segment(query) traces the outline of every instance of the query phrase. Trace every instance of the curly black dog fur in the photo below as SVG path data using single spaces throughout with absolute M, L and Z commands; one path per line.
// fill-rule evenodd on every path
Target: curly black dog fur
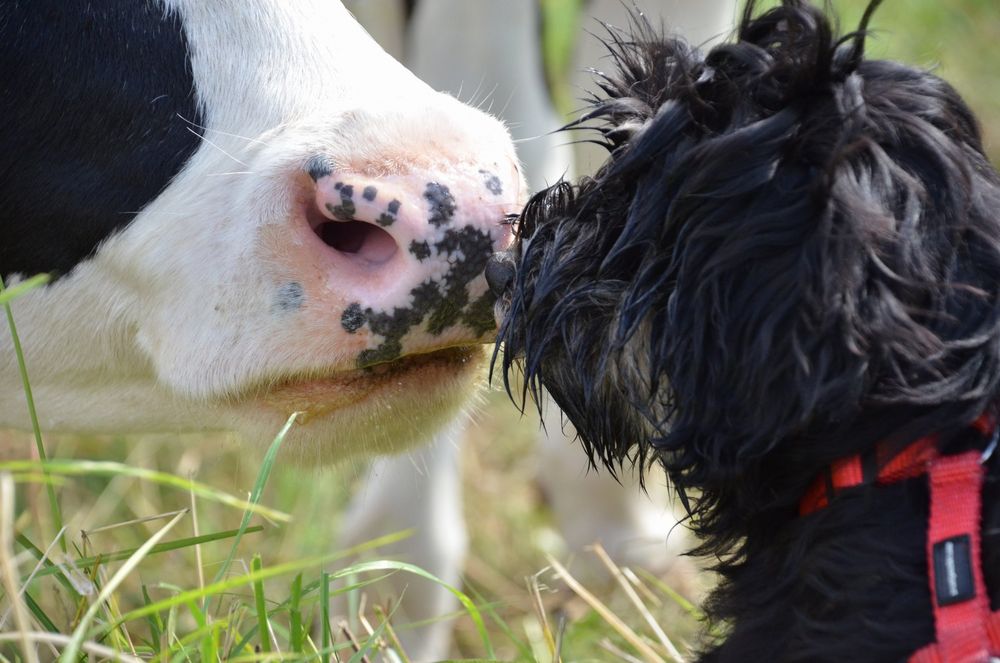
M 786 0 L 762 14 L 750 2 L 734 40 L 702 53 L 679 40 L 664 37 L 637 15 L 631 36 L 611 31 L 610 48 L 616 72 L 599 75 L 604 93 L 577 125 L 595 122 L 611 157 L 594 177 L 556 185 L 534 196 L 522 214 L 515 248 L 492 264 L 501 325 L 503 378 L 523 370 L 526 395 L 548 390 L 575 426 L 591 459 L 618 470 L 623 462 L 660 461 L 681 496 L 702 544 L 694 552 L 712 559 L 722 581 L 706 603 L 710 619 L 725 625 L 726 639 L 705 644 L 704 661 L 900 661 L 935 638 L 925 550 L 928 506 L 926 479 L 847 490 L 821 511 L 799 518 L 796 505 L 811 480 L 833 461 L 886 440 L 902 444 L 939 431 L 945 453 L 986 445 L 967 425 L 1000 397 L 1000 179 L 984 155 L 976 119 L 952 87 L 932 74 L 893 62 L 864 59 L 870 5 L 859 30 L 838 39 L 827 15 L 804 0 Z M 983 559 L 993 609 L 1000 608 L 1000 454 L 993 455 L 984 494 Z

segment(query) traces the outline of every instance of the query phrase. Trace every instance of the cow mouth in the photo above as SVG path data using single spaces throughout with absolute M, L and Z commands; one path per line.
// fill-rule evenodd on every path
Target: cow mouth
M 356 405 L 375 398 L 384 397 L 387 401 L 397 397 L 406 397 L 409 392 L 427 392 L 439 384 L 466 373 L 479 363 L 475 360 L 484 356 L 481 344 L 446 348 L 421 354 L 409 355 L 363 368 L 330 373 L 324 376 L 294 377 L 274 384 L 253 398 L 270 408 L 279 410 L 285 416 L 297 411 L 302 413 L 298 421 L 305 424 L 309 418 L 321 416 Z

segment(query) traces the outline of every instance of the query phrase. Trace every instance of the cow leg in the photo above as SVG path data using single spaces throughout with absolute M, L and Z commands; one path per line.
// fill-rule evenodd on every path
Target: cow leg
M 459 442 L 465 427 L 464 421 L 456 421 L 436 436 L 428 446 L 407 454 L 379 459 L 372 464 L 346 515 L 341 533 L 340 547 L 345 548 L 368 541 L 388 533 L 412 529 L 412 536 L 393 545 L 380 548 L 373 555 L 415 564 L 454 587 L 460 587 L 468 540 L 462 509 Z M 437 618 L 455 611 L 459 606 L 454 596 L 440 585 L 407 573 L 397 573 L 365 590 L 384 605 L 386 599 L 400 602 L 392 620 L 408 658 L 415 662 L 444 659 L 448 655 L 452 625 L 451 619 L 409 629 L 408 624 Z

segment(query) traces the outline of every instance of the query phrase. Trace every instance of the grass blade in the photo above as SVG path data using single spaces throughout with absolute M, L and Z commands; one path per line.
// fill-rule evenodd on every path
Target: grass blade
M 330 616 L 329 612 L 330 602 L 329 585 L 330 577 L 328 573 L 324 571 L 321 575 L 320 597 L 321 607 L 321 647 L 322 651 L 327 652 L 331 644 Z M 322 663 L 329 663 L 330 657 L 328 652 L 322 655 Z
M 117 652 L 110 648 L 93 642 L 85 642 L 81 644 L 81 649 L 88 654 L 101 657 L 106 660 L 113 661 L 121 661 L 125 663 L 147 663 L 142 660 L 123 653 Z M 56 633 L 49 633 L 30 632 L 23 634 L 34 642 L 62 645 L 70 643 L 71 637 Z M 0 633 L 0 643 L 11 641 L 19 637 L 19 634 L 10 634 Z
M 40 555 L 35 566 L 26 578 L 22 579 L 21 583 L 22 587 L 21 592 L 26 595 L 30 584 L 39 572 L 44 569 L 45 565 L 48 561 L 48 556 L 52 552 L 52 548 L 56 542 L 51 542 L 44 552 L 39 551 L 30 541 L 27 541 L 33 552 L 38 552 Z M 10 612 L 13 608 L 12 604 L 0 617 L 0 632 L 2 632 Z M 63 531 L 61 531 L 56 535 L 57 540 L 61 538 Z M 22 535 L 15 535 L 15 541 L 19 541 Z M 30 607 L 32 601 L 26 601 Z
M 4 307 L 17 361 L 39 459 L 44 462 L 47 458 L 42 439 L 35 405 L 23 352 L 10 304 L 11 300 L 20 295 L 49 281 L 49 276 L 45 274 L 39 274 L 7 291 L 2 276 L 0 276 L 0 301 Z M 54 487 L 51 482 L 45 482 L 51 516 L 54 524 L 58 531 L 63 531 L 63 521 L 60 507 L 57 500 Z M 60 546 L 63 553 L 67 553 L 67 546 L 64 538 L 60 538 Z
M 301 413 L 293 412 L 272 442 L 263 460 L 259 471 L 238 531 L 226 559 L 215 576 L 214 582 L 219 582 L 227 573 L 236 554 L 240 541 L 248 526 L 252 513 L 251 507 L 257 507 L 262 495 L 276 458 L 278 452 L 285 438 L 295 421 Z M 206 601 L 206 612 L 209 612 L 210 597 Z
M 478 603 L 481 609 L 502 632 L 515 647 L 518 651 L 521 658 L 525 660 L 532 660 L 532 653 L 530 647 L 522 641 L 517 636 L 509 626 L 497 612 L 494 606 L 470 583 L 466 580 L 465 585 L 469 590 L 473 597 Z
M 227 539 L 236 535 L 239 530 L 227 530 L 225 531 L 193 537 L 189 537 L 159 544 L 150 549 L 147 556 L 185 548 L 204 543 Z M 137 548 L 115 551 L 94 556 L 83 557 L 73 561 L 77 567 L 89 567 L 93 565 L 119 561 L 126 559 L 136 552 Z M 36 573 L 34 577 L 40 577 L 55 574 L 62 578 L 59 567 L 46 560 L 45 567 Z M 263 530 L 264 526 L 254 526 L 246 529 L 244 534 L 256 533 Z M 71 584 L 63 578 L 68 589 L 73 589 Z M 31 550 L 38 555 L 37 548 L 31 545 Z M 20 535 L 17 542 L 24 544 Z
M 149 623 L 151 643 L 155 649 L 161 646 L 163 626 L 162 620 L 159 613 L 157 612 L 147 616 L 147 622 Z M 149 596 L 146 585 L 144 583 L 141 588 L 144 605 L 150 605 L 152 601 Z
M 677 648 L 660 626 L 641 599 L 618 565 L 610 558 L 603 546 L 598 543 L 590 547 L 591 551 L 595 554 L 621 588 L 656 636 L 663 648 L 676 663 L 687 663 Z
M 29 291 L 48 283 L 51 279 L 49 274 L 38 274 L 9 288 L 4 285 L 0 276 L 0 305 L 7 305 L 16 298 L 25 294 Z
M 255 602 L 260 640 L 261 651 L 266 654 L 271 652 L 270 631 L 268 623 L 263 584 L 262 560 L 260 554 L 255 554 L 252 561 L 252 571 L 254 575 L 261 576 L 254 580 L 252 585 Z
M 30 621 L 27 614 L 22 596 L 17 585 L 19 574 L 17 570 L 17 562 L 14 552 L 14 483 L 9 474 L 0 474 L 0 583 L 12 605 L 15 623 L 25 661 L 29 663 L 38 663 L 39 659 L 34 643 L 24 635 L 30 630 Z
M 639 652 L 643 659 L 649 663 L 665 663 L 664 659 L 654 650 L 602 602 L 588 590 L 574 577 L 552 555 L 547 555 L 548 562 L 568 587 L 582 599 L 633 647 Z
M 693 604 L 693 603 L 653 574 L 646 570 L 638 567 L 635 571 L 647 582 L 648 582 L 665 594 L 680 607 L 685 612 L 695 620 L 701 622 L 707 621 L 704 613 Z
M 292 583 L 291 594 L 289 602 L 289 619 L 290 641 L 291 648 L 294 653 L 299 654 L 303 653 L 303 640 L 302 617 L 300 609 L 300 602 L 302 591 L 302 573 L 296 575 Z
M 343 572 L 346 576 L 346 571 L 361 572 L 376 570 L 392 570 L 403 571 L 421 577 L 437 584 L 448 591 L 457 598 L 473 622 L 482 641 L 487 658 L 494 659 L 495 655 L 491 640 L 480 612 L 471 599 L 465 594 L 434 575 L 416 566 L 403 562 L 383 560 L 361 563 L 343 571 L 331 575 L 335 578 Z
M 64 476 L 84 476 L 88 475 L 109 476 L 123 475 L 191 492 L 199 497 L 237 508 L 251 511 L 269 519 L 284 522 L 292 520 L 288 514 L 240 499 L 221 491 L 195 481 L 178 477 L 169 473 L 134 467 L 117 462 L 74 459 L 54 459 L 42 462 L 18 460 L 0 462 L 0 472 L 22 473 L 31 472 L 51 473 Z
M 368 660 L 367 655 L 374 647 L 381 638 L 389 621 L 383 620 L 376 629 L 374 629 L 361 647 L 354 654 L 347 663 L 361 663 Z
M 41 625 L 50 632 L 58 632 L 59 630 L 33 598 L 28 592 L 23 592 L 23 598 L 28 608 Z
M 85 638 L 87 630 L 103 604 L 146 555 L 150 549 L 178 523 L 188 513 L 185 511 L 178 514 L 152 536 L 129 557 L 122 566 L 104 586 L 80 621 L 69 643 L 60 658 L 60 663 L 71 663 L 78 657 L 81 644 Z M 115 620 L 116 624 L 124 623 L 124 619 L 120 618 Z
M 190 590 L 178 593 L 159 602 L 138 608 L 121 616 L 118 621 L 104 626 L 101 632 L 109 632 L 123 623 L 199 599 L 206 595 L 218 595 L 236 588 L 274 577 L 303 570 L 312 567 L 327 564 L 338 558 L 358 553 L 357 548 L 350 550 L 269 567 L 243 575 L 230 577 L 225 580 L 207 585 L 204 589 Z M 409 572 L 439 584 L 455 595 L 473 620 L 490 658 L 495 658 L 490 640 L 479 611 L 470 599 L 460 591 L 451 587 L 433 575 L 412 565 L 401 562 L 382 560 L 367 562 L 360 562 L 329 574 L 330 579 L 340 579 L 355 573 L 392 570 Z M 385 545 L 380 539 L 379 545 Z
M 329 595 L 333 596 L 340 595 L 360 589 L 383 581 L 392 574 L 385 574 L 349 584 L 336 590 Z M 230 648 L 226 660 L 233 658 L 236 652 L 240 652 L 244 649 L 257 633 L 258 627 L 255 625 L 250 627 L 236 646 Z M 287 601 L 273 607 L 266 613 L 272 616 L 285 609 L 286 609 Z M 330 637 L 332 638 L 332 631 L 328 631 Z M 334 651 L 339 645 L 332 647 Z M 317 587 L 320 583 L 316 583 Z
M 395 649 L 398 656 L 402 661 L 402 663 L 412 663 L 401 643 L 391 624 L 391 619 L 392 613 L 387 615 L 381 607 L 376 605 L 374 609 L 377 618 L 384 624 L 386 633 L 387 633 L 391 644 Z M 393 612 L 396 610 L 393 607 Z

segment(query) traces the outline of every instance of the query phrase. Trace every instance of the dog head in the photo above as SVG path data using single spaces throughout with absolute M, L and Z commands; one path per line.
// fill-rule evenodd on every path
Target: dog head
M 604 93 L 575 126 L 595 126 L 610 156 L 599 172 L 574 184 L 562 182 L 535 195 L 521 215 L 516 246 L 494 259 L 492 285 L 499 292 L 503 377 L 523 369 L 526 394 L 548 390 L 576 427 L 591 459 L 611 465 L 652 456 L 661 461 L 679 490 L 699 492 L 701 534 L 726 536 L 722 518 L 739 518 L 770 500 L 792 505 L 816 470 L 893 432 L 909 440 L 932 430 L 956 430 L 971 421 L 997 395 L 1000 365 L 1000 180 L 984 155 L 976 119 L 952 87 L 929 72 L 864 57 L 867 22 L 878 1 L 871 4 L 858 31 L 838 38 L 824 14 L 805 0 L 784 0 L 778 7 L 759 14 L 750 2 L 734 40 L 703 53 L 678 39 L 664 38 L 637 15 L 630 35 L 610 31 L 609 48 L 614 71 L 598 74 Z

